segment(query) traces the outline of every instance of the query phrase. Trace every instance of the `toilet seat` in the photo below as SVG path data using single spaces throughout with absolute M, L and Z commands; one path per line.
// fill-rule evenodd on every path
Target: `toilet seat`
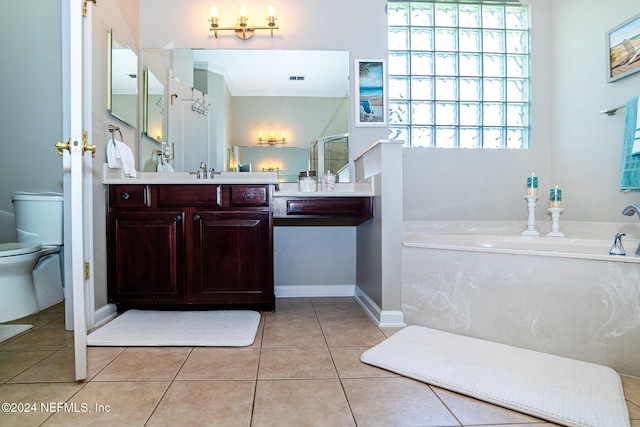
M 42 249 L 42 245 L 38 243 L 0 243 L 0 257 L 5 257 L 23 255 L 32 253 L 40 251 Z

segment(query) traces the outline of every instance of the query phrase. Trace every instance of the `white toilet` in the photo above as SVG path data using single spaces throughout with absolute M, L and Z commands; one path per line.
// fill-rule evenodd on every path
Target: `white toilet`
M 14 206 L 17 237 L 18 243 L 0 243 L 0 322 L 11 321 L 32 314 L 63 301 L 63 281 L 62 272 L 64 235 L 63 230 L 63 194 L 44 190 L 16 191 L 12 196 Z

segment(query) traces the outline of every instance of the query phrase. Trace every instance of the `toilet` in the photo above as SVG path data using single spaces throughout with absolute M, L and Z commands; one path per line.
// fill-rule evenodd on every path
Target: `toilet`
M 63 301 L 63 244 L 64 240 L 63 227 L 63 194 L 44 190 L 15 191 L 12 196 L 14 207 L 17 238 L 17 243 L 0 243 L 0 322 L 6 322 L 32 314 Z

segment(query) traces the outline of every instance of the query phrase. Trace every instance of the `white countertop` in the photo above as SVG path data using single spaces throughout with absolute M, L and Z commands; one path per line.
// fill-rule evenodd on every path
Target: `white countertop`
M 316 197 L 370 197 L 375 195 L 373 191 L 371 191 L 371 183 L 336 183 L 334 191 L 327 191 L 305 192 L 298 191 L 298 187 L 297 183 L 282 183 L 278 186 L 278 190 L 274 192 L 273 197 L 303 197 L 307 198 Z
M 361 183 L 336 183 L 334 191 L 298 192 L 298 183 L 279 183 L 277 172 L 225 172 L 214 174 L 214 178 L 202 179 L 197 179 L 196 174 L 188 172 L 137 172 L 136 178 L 129 178 L 123 177 L 120 169 L 110 169 L 105 163 L 103 171 L 103 184 L 188 184 L 199 185 L 232 184 L 277 184 L 272 197 L 370 197 L 375 195 L 369 182 Z
M 279 180 L 276 172 L 225 172 L 213 174 L 213 178 L 201 179 L 197 179 L 197 175 L 187 172 L 175 172 L 171 173 L 163 172 L 137 172 L 136 178 L 130 178 L 122 177 L 120 169 L 109 169 L 107 168 L 104 173 L 103 184 L 190 184 L 199 185 L 232 184 L 278 184 Z

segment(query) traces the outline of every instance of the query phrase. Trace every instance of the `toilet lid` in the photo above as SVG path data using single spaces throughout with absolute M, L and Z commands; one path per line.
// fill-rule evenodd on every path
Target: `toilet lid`
M 41 250 L 42 246 L 38 243 L 0 243 L 0 257 L 12 256 L 21 255 L 32 253 Z

